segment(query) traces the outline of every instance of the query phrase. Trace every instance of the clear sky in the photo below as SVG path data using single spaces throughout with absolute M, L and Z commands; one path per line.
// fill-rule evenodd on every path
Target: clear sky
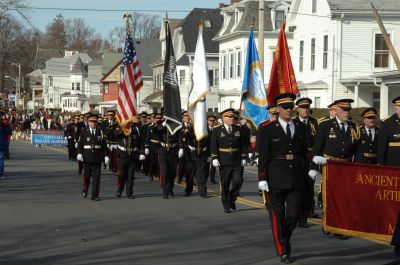
M 142 12 L 150 14 L 157 14 L 161 16 L 165 16 L 165 11 L 168 11 L 168 18 L 184 18 L 188 12 L 194 8 L 217 8 L 220 2 L 230 3 L 230 0 L 25 0 L 29 5 L 34 8 L 88 9 L 129 10 L 165 10 L 162 12 Z M 123 11 L 109 12 L 73 10 L 75 11 L 59 10 L 48 10 L 32 9 L 29 13 L 33 26 L 44 32 L 46 27 L 53 19 L 57 14 L 61 14 L 66 18 L 80 17 L 84 18 L 87 24 L 105 37 L 107 36 L 108 32 L 117 26 L 123 26 L 124 24 L 122 17 L 124 13 Z M 182 11 L 186 12 L 172 12 L 172 10 Z

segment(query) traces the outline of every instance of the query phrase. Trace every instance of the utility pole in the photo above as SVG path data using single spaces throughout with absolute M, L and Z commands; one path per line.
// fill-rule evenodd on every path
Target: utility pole
M 18 68 L 18 86 L 16 88 L 16 93 L 15 97 L 16 101 L 16 109 L 19 104 L 20 95 L 21 81 L 21 64 L 19 63 L 11 63 L 11 65 L 19 67 Z
M 263 77 L 264 75 L 264 0 L 259 0 L 259 21 L 258 40 L 258 47 L 259 57 L 261 68 L 261 72 Z

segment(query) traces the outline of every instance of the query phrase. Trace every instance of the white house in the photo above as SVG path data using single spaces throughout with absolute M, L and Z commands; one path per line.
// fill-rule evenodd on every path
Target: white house
M 372 11 L 370 1 L 360 0 L 293 0 L 288 17 L 288 26 L 294 30 L 294 37 L 289 42 L 293 49 L 291 53 L 297 80 L 303 96 L 307 96 L 314 100 L 313 106 L 324 108 L 335 99 L 344 98 L 350 98 L 356 100 L 352 107 L 363 107 L 372 106 L 380 110 L 380 116 L 385 117 L 393 112 L 390 102 L 396 96 L 400 95 L 400 78 L 388 78 L 396 74 L 396 67 L 390 55 Z M 400 54 L 400 2 L 396 0 L 371 0 L 379 11 L 388 33 L 396 50 Z
M 62 111 L 73 112 L 88 112 L 91 104 L 98 101 L 100 98 L 100 88 L 99 84 L 100 78 L 98 78 L 101 73 L 101 63 L 98 67 L 94 64 L 88 65 L 93 60 L 85 53 L 66 51 L 64 58 L 52 58 L 46 62 L 46 67 L 43 71 L 42 79 L 43 91 L 44 107 L 50 109 L 61 109 Z
M 214 39 L 219 42 L 220 81 L 219 86 L 219 109 L 236 108 L 240 108 L 240 92 L 242 89 L 242 83 L 245 65 L 247 47 L 250 29 L 254 24 L 254 35 L 257 47 L 258 46 L 259 0 L 244 0 L 242 1 L 232 1 L 231 5 L 221 8 L 221 14 L 224 20 L 221 29 Z M 268 84 L 271 70 L 273 54 L 276 46 L 280 28 L 290 7 L 290 1 L 277 0 L 275 1 L 265 1 L 264 6 L 265 13 L 264 20 L 264 83 Z M 292 33 L 286 33 L 288 39 L 292 38 Z

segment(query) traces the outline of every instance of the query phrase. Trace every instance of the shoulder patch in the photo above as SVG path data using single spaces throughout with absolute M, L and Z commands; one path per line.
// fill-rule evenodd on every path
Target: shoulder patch
M 260 126 L 265 127 L 273 122 L 269 120 L 267 121 L 266 121 L 260 124 Z
M 324 118 L 321 118 L 317 120 L 318 124 L 322 123 L 323 122 L 331 120 L 326 117 L 322 117 Z

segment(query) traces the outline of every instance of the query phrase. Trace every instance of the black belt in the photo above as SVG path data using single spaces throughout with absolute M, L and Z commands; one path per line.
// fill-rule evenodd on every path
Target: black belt
M 281 160 L 287 160 L 289 161 L 294 160 L 299 158 L 299 156 L 291 154 L 287 154 L 285 155 L 272 155 L 271 157 L 272 159 Z

